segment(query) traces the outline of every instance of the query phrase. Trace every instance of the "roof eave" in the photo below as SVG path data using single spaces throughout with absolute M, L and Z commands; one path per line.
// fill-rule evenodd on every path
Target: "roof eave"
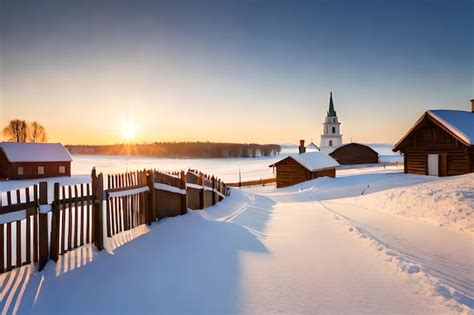
M 436 116 L 432 115 L 430 111 L 426 111 L 417 121 L 403 137 L 396 143 L 392 149 L 393 153 L 399 151 L 401 145 L 405 140 L 411 133 L 421 122 L 424 118 L 429 117 L 441 128 L 451 135 L 452 136 L 458 141 L 467 146 L 471 146 L 472 144 L 463 139 L 444 124 L 443 121 L 439 120 Z

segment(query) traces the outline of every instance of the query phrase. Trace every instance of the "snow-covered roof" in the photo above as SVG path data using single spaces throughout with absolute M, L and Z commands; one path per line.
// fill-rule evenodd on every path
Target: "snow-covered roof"
M 318 151 L 320 150 L 318 146 L 312 142 L 306 147 L 307 152 L 308 151 Z
M 273 166 L 286 159 L 287 158 L 291 158 L 304 167 L 310 171 L 322 170 L 323 169 L 332 168 L 340 165 L 338 162 L 327 154 L 319 151 L 315 152 L 309 152 L 301 154 L 296 154 L 290 155 L 275 163 L 269 166 Z
M 461 140 L 469 144 L 474 145 L 474 112 L 455 110 L 431 110 L 426 112 L 433 118 L 442 124 Z
M 430 117 L 441 125 L 456 138 L 467 145 L 474 145 L 474 112 L 455 110 L 429 110 L 423 114 L 407 133 L 396 143 L 392 150 L 394 151 L 398 151 L 399 147 L 408 136 L 420 123 L 426 116 Z
M 60 143 L 29 143 L 7 142 L 0 142 L 0 150 L 2 150 L 10 162 L 57 162 L 72 161 L 72 157 L 66 148 Z

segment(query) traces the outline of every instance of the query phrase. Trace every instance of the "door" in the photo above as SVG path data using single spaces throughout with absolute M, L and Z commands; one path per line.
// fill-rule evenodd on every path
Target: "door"
M 437 154 L 428 154 L 428 175 L 433 176 L 438 176 L 439 174 L 439 155 Z
M 439 155 L 439 176 L 447 176 L 448 174 L 448 163 L 447 154 L 445 153 Z

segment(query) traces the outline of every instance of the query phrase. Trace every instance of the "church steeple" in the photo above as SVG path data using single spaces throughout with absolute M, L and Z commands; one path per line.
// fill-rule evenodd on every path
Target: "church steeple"
M 330 92 L 330 98 L 329 105 L 329 109 L 327 113 L 327 117 L 336 117 L 337 115 L 335 110 L 334 109 L 334 105 L 333 101 L 332 92 Z
M 327 115 L 323 124 L 323 132 L 321 136 L 320 147 L 322 151 L 325 148 L 331 148 L 338 147 L 342 145 L 342 136 L 340 133 L 340 123 L 337 116 L 334 106 L 332 92 L 330 93 L 329 108 L 327 112 Z

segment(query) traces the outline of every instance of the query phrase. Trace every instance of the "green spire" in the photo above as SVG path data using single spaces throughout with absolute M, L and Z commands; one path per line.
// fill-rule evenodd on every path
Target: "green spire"
M 329 109 L 327 113 L 327 117 L 333 117 L 337 116 L 336 113 L 336 111 L 334 109 L 334 105 L 332 96 L 332 92 L 330 92 L 330 96 Z

